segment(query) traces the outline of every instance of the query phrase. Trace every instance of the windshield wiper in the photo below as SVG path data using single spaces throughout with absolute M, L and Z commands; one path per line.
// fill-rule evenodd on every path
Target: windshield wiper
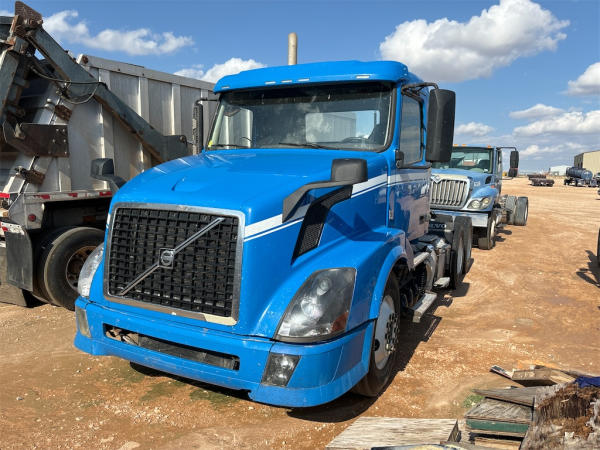
M 329 149 L 332 147 L 325 146 L 312 142 L 296 143 L 298 142 L 279 142 L 278 145 L 285 145 L 297 147 L 305 147 L 316 148 L 325 149 Z

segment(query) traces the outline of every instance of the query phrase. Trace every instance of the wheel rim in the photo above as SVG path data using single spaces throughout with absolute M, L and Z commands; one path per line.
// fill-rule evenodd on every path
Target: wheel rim
M 528 204 L 525 208 L 524 221 L 524 223 L 526 223 L 528 218 Z
M 374 358 L 376 366 L 380 370 L 387 364 L 389 357 L 395 350 L 395 346 L 397 330 L 396 329 L 397 323 L 393 298 L 389 295 L 385 295 L 380 306 L 379 315 L 376 324 L 374 346 L 375 344 Z
M 75 290 L 77 289 L 79 275 L 82 267 L 85 261 L 95 248 L 94 246 L 87 246 L 80 248 L 70 256 L 65 269 L 65 276 L 68 284 Z

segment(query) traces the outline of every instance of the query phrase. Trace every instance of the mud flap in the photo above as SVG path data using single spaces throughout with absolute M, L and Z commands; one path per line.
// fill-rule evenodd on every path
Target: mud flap
M 5 303 L 14 304 L 20 306 L 26 307 L 27 303 L 20 289 L 7 283 L 6 278 L 7 273 L 6 248 L 4 242 L 0 242 L 0 266 L 0 302 Z
M 4 223 L 2 224 L 9 229 L 5 230 L 6 250 L 6 279 L 8 283 L 25 290 L 29 291 L 33 291 L 33 257 L 32 244 L 27 232 L 17 225 L 12 225 Z

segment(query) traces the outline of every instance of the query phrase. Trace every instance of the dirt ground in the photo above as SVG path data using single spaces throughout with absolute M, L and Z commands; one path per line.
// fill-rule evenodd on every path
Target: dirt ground
M 553 188 L 529 186 L 527 178 L 504 181 L 504 192 L 529 196 L 530 213 L 527 227 L 510 226 L 501 231 L 496 248 L 490 251 L 473 250 L 474 264 L 460 289 L 440 295 L 431 315 L 419 325 L 406 324 L 402 333 L 402 364 L 391 385 L 376 401 L 349 394 L 327 405 L 306 409 L 278 408 L 252 402 L 242 393 L 225 390 L 131 366 L 128 362 L 112 357 L 92 357 L 73 348 L 75 324 L 72 312 L 46 305 L 30 309 L 0 303 L 0 448 L 104 448 L 108 449 L 161 448 L 322 448 L 359 416 L 460 418 L 470 405 L 470 388 L 507 386 L 508 381 L 488 371 L 495 364 L 511 370 L 519 361 L 537 360 L 588 373 L 600 373 L 600 275 L 595 262 L 596 242 L 600 220 L 600 197 L 595 189 L 563 186 L 559 178 Z

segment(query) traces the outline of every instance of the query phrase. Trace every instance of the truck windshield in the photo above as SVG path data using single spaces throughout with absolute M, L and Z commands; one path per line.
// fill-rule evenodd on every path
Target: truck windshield
M 239 148 L 317 148 L 376 151 L 383 149 L 390 138 L 393 85 L 384 83 L 364 82 L 256 90 L 229 92 L 222 95 L 208 145 L 208 150 Z
M 487 173 L 491 173 L 493 169 L 493 149 L 489 148 L 474 148 L 454 147 L 452 153 L 450 162 L 437 162 L 432 164 L 432 167 L 436 169 L 456 169 L 469 170 L 474 172 Z

